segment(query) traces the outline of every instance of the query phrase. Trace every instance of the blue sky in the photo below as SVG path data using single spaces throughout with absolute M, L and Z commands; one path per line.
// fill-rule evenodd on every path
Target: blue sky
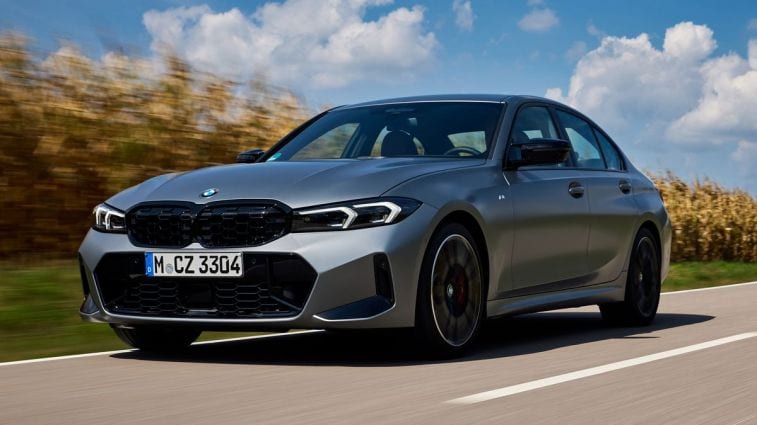
M 72 40 L 95 59 L 113 50 L 150 57 L 164 45 L 178 51 L 199 68 L 243 79 L 261 71 L 275 82 L 291 87 L 314 105 L 351 103 L 369 99 L 417 94 L 463 92 L 520 93 L 554 97 L 579 108 L 604 126 L 638 165 L 654 170 L 671 169 L 688 178 L 708 176 L 728 186 L 740 186 L 757 195 L 757 92 L 757 6 L 751 1 L 672 1 L 641 1 L 457 0 L 431 1 L 344 0 L 326 1 L 291 0 L 275 2 L 189 1 L 16 1 L 0 0 L 0 28 L 19 30 L 32 36 L 42 55 L 57 50 L 61 40 Z

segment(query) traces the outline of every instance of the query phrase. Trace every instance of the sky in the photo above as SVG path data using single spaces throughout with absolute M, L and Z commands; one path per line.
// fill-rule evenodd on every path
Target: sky
M 372 99 L 423 94 L 458 93 L 526 94 L 550 97 L 578 108 L 605 129 L 638 167 L 652 171 L 672 170 L 686 179 L 709 178 L 728 187 L 742 187 L 757 196 L 757 5 L 752 1 L 715 1 L 499 0 L 324 0 L 234 1 L 128 0 L 90 1 L 29 0 L 25 2 L 0 0 L 0 28 L 21 31 L 32 37 L 42 55 L 56 51 L 64 41 L 77 43 L 90 57 L 101 58 L 112 51 L 150 57 L 170 47 L 196 68 L 240 80 L 262 74 L 274 83 L 291 88 L 313 106 L 348 104 Z

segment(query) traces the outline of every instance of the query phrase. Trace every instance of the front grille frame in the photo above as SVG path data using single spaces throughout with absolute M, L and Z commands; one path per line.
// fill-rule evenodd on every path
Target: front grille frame
M 218 321 L 241 322 L 260 320 L 293 319 L 302 314 L 312 294 L 318 275 L 311 265 L 299 255 L 292 253 L 264 253 L 252 252 L 242 253 L 246 271 L 244 277 L 207 277 L 203 278 L 169 277 L 147 277 L 144 273 L 144 254 L 131 252 L 107 253 L 98 263 L 92 273 L 95 290 L 106 314 L 142 319 Z M 188 304 L 189 287 L 206 287 L 210 295 L 209 299 L 200 302 L 206 305 Z
M 275 200 L 265 199 L 238 199 L 209 202 L 201 204 L 185 201 L 148 201 L 137 204 L 125 211 L 126 223 L 126 232 L 132 245 L 142 248 L 180 249 L 196 243 L 205 248 L 212 249 L 241 248 L 261 246 L 283 237 L 291 231 L 292 209 L 287 205 Z M 222 209 L 237 208 L 261 208 L 275 213 L 276 217 L 264 214 L 259 219 L 265 221 L 265 226 L 256 226 L 261 228 L 261 233 L 270 233 L 259 240 L 249 240 L 249 235 L 243 243 L 235 243 L 221 244 L 215 243 L 213 237 L 203 234 L 203 225 L 208 225 L 200 221 L 206 219 L 204 213 L 218 208 Z M 163 243 L 166 241 L 147 240 L 143 237 L 137 235 L 138 229 L 142 224 L 136 224 L 136 216 L 146 209 L 180 209 L 185 212 L 182 216 L 182 232 L 190 234 L 182 234 L 180 238 L 175 238 L 173 243 Z M 276 223 L 270 223 L 270 219 L 275 219 Z M 264 227 L 272 225 L 273 229 Z

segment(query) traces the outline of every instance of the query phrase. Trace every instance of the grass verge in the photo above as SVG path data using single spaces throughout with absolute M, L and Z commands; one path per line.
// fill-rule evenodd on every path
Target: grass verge
M 77 313 L 81 300 L 81 286 L 77 266 L 73 262 L 58 265 L 18 268 L 0 267 L 0 362 L 32 358 L 121 349 L 126 347 L 112 332 L 107 325 L 85 323 L 80 320 Z M 665 291 L 670 291 L 722 285 L 757 280 L 757 263 L 701 262 L 674 263 L 663 287 Z M 207 332 L 202 335 L 203 340 L 242 336 L 251 334 Z
M 663 284 L 663 292 L 719 286 L 737 283 L 757 281 L 757 262 L 734 262 L 715 261 L 711 262 L 686 262 L 672 263 L 669 273 Z
M 78 268 L 75 263 L 66 263 L 58 265 L 18 268 L 0 267 L 0 362 L 34 358 L 129 348 L 118 339 L 107 325 L 81 322 L 77 312 L 82 301 L 81 286 Z M 204 332 L 199 340 L 218 339 L 254 335 L 254 333 Z

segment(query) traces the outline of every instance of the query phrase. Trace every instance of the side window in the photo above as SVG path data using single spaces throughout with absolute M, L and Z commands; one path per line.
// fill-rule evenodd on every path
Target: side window
M 340 158 L 350 140 L 358 127 L 358 123 L 348 123 L 331 129 L 306 146 L 294 155 L 290 160 L 317 159 L 336 159 Z
M 538 138 L 558 138 L 554 123 L 547 108 L 538 106 L 529 106 L 521 109 L 516 117 L 510 136 L 511 143 L 528 143 L 531 139 Z
M 596 139 L 592 128 L 589 123 L 574 115 L 557 109 L 557 115 L 572 145 L 575 165 L 579 168 L 598 169 L 605 169 L 606 167 L 600 148 Z
M 624 169 L 622 160 L 620 155 L 616 148 L 601 132 L 594 128 L 594 133 L 598 141 L 607 165 L 607 169 L 612 170 L 622 170 Z
M 528 106 L 519 110 L 514 122 L 510 135 L 510 143 L 515 145 L 529 143 L 532 139 L 543 138 L 555 139 L 559 138 L 554 122 L 550 113 L 546 107 L 538 106 Z M 520 149 L 515 148 L 509 150 L 508 157 L 511 161 L 520 159 Z M 570 159 L 566 159 L 563 163 L 557 164 L 558 167 L 568 167 L 570 164 Z

